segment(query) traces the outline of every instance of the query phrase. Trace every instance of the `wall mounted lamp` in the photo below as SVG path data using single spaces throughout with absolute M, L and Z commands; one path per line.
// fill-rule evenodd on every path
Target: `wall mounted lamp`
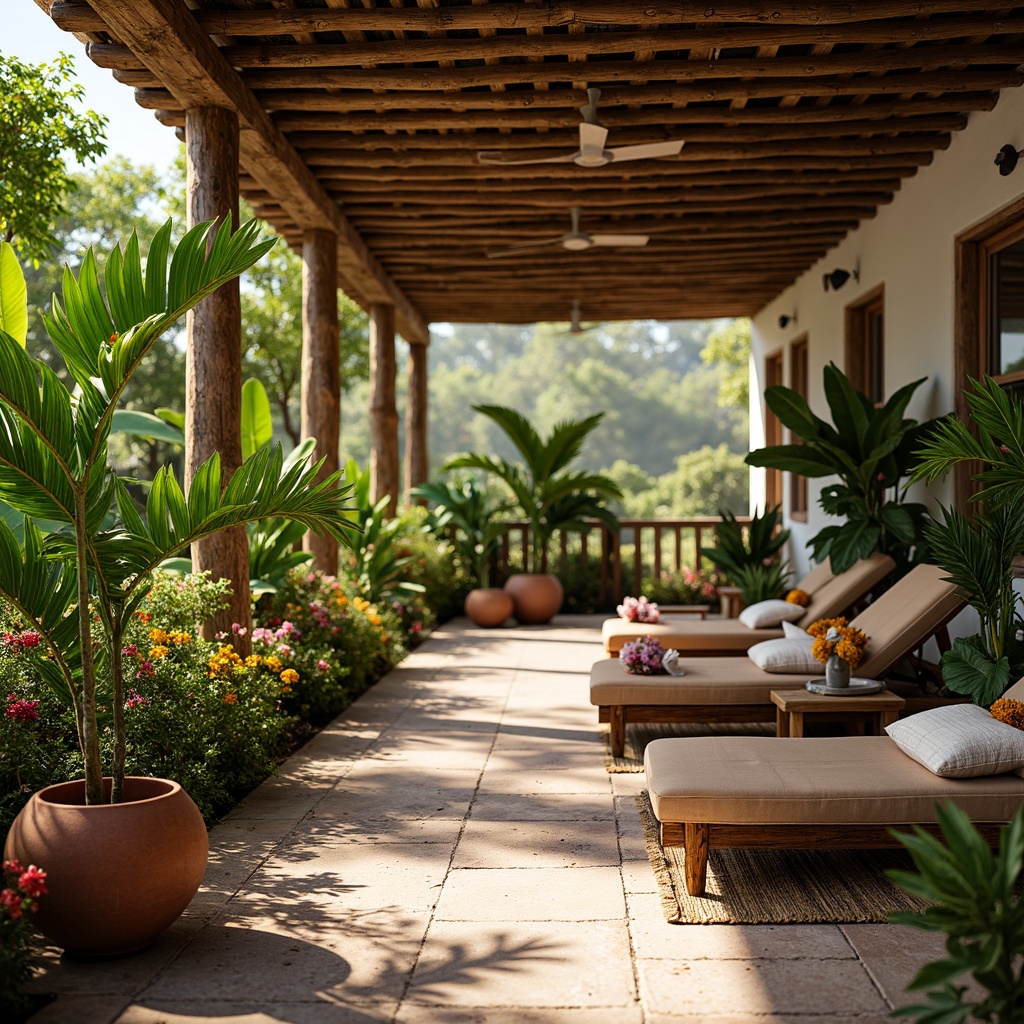
M 1008 144 L 1000 148 L 995 158 L 994 163 L 999 169 L 1000 176 L 1007 176 L 1013 172 L 1017 165 L 1020 157 L 1024 154 L 1024 150 L 1018 150 L 1014 145 Z
M 794 311 L 794 314 L 790 315 L 783 314 L 778 317 L 778 325 L 780 329 L 785 329 L 791 324 L 797 324 L 797 315 Z
M 828 292 L 829 290 L 836 291 L 843 287 L 852 276 L 854 281 L 859 281 L 859 272 L 856 268 L 851 271 L 841 268 L 837 268 L 830 273 L 823 274 L 823 283 L 824 291 Z

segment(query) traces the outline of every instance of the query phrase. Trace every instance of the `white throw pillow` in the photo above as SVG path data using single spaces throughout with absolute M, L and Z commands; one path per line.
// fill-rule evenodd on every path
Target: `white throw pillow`
M 886 731 L 902 751 L 936 775 L 947 778 L 968 778 L 1005 773 L 1024 766 L 1024 732 L 992 717 L 987 710 L 972 704 L 959 704 L 935 708 L 911 716 L 886 727 Z
M 741 623 L 751 629 L 768 628 L 778 627 L 783 621 L 794 621 L 802 617 L 805 613 L 805 608 L 780 599 L 759 602 L 749 606 L 742 611 L 738 617 Z
M 795 640 L 812 646 L 816 639 L 808 633 L 804 628 L 788 621 L 782 621 L 783 634 L 786 639 Z
M 812 676 L 822 676 L 823 666 L 812 654 L 812 646 L 800 640 L 780 638 L 764 641 L 749 648 L 748 655 L 753 663 L 766 672 L 787 674 L 806 673 Z

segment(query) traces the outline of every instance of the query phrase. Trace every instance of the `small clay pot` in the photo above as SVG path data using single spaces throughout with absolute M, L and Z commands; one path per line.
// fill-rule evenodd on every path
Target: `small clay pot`
M 208 845 L 206 828 L 198 808 L 177 782 L 155 778 L 127 777 L 124 786 L 124 803 L 85 805 L 83 780 L 50 786 L 34 794 L 13 823 L 4 848 L 4 859 L 18 859 L 24 867 L 32 863 L 47 873 L 47 894 L 41 897 L 31 922 L 42 934 L 70 953 L 97 958 L 123 956 L 146 947 L 182 914 L 201 884 L 207 863 Z M 110 779 L 104 782 L 109 797 Z
M 513 599 L 505 590 L 498 588 L 478 588 L 469 592 L 464 603 L 464 611 L 474 624 L 483 628 L 494 628 L 502 626 L 513 613 L 514 607 Z
M 524 573 L 511 575 L 505 584 L 505 590 L 513 597 L 516 619 L 522 624 L 544 624 L 549 622 L 560 610 L 564 596 L 563 588 L 558 578 L 550 574 Z

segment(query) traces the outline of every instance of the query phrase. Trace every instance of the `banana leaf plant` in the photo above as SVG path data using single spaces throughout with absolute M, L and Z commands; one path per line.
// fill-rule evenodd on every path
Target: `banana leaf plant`
M 0 497 L 24 516 L 21 537 L 0 518 L 0 595 L 40 634 L 49 656 L 40 662 L 45 681 L 73 702 L 85 767 L 85 799 L 90 805 L 105 802 L 96 685 L 111 686 L 113 740 L 111 802 L 122 800 L 126 741 L 124 673 L 121 660 L 123 628 L 146 593 L 152 573 L 169 554 L 222 529 L 282 516 L 345 541 L 353 526 L 344 516 L 347 491 L 336 487 L 337 476 L 315 483 L 317 468 L 305 460 L 286 461 L 280 449 L 261 449 L 224 482 L 216 453 L 196 471 L 187 497 L 168 466 L 155 475 L 144 514 L 136 508 L 123 481 L 107 462 L 107 444 L 116 405 L 156 339 L 196 303 L 252 266 L 273 246 L 273 240 L 257 240 L 258 224 L 252 221 L 235 232 L 206 223 L 189 230 L 170 255 L 170 221 L 153 238 L 144 273 L 137 237 L 112 251 L 106 265 L 104 295 L 93 251 L 87 252 L 77 277 L 68 268 L 45 325 L 73 380 L 69 389 L 44 362 L 28 356 L 18 340 L 0 329 Z M 61 530 L 44 537 L 33 520 L 61 523 Z
M 472 409 L 495 421 L 522 456 L 522 464 L 483 454 L 469 454 L 450 460 L 441 468 L 445 471 L 458 468 L 480 469 L 502 480 L 510 489 L 523 515 L 531 523 L 531 543 L 528 571 L 537 573 L 546 571 L 548 548 L 555 531 L 586 533 L 592 528 L 587 519 L 596 519 L 618 534 L 618 520 L 604 505 L 604 498 L 622 498 L 622 492 L 612 479 L 604 475 L 567 469 L 581 452 L 585 440 L 603 418 L 603 414 L 557 423 L 547 438 L 542 437 L 523 415 L 510 408 L 480 404 Z
M 787 564 L 780 560 L 780 551 L 790 537 L 789 529 L 778 529 L 781 521 L 781 506 L 776 506 L 753 516 L 746 530 L 729 510 L 719 511 L 722 521 L 716 529 L 716 547 L 701 548 L 701 553 L 732 583 L 740 588 L 744 603 L 748 605 L 779 597 L 790 576 Z
M 921 558 L 920 539 L 928 511 L 923 504 L 904 501 L 908 475 L 914 469 L 922 437 L 932 428 L 934 421 L 920 422 L 903 416 L 913 394 L 926 378 L 911 383 L 898 390 L 878 409 L 867 396 L 853 388 L 844 373 L 833 363 L 824 368 L 824 391 L 834 423 L 829 423 L 814 414 L 805 398 L 793 389 L 779 385 L 765 389 L 766 405 L 801 443 L 770 446 L 750 453 L 745 460 L 749 465 L 780 470 L 812 478 L 838 476 L 841 482 L 824 487 L 819 498 L 823 511 L 846 521 L 824 527 L 809 542 L 814 560 L 819 563 L 830 557 L 834 573 L 840 573 L 877 550 L 893 556 L 901 573 Z

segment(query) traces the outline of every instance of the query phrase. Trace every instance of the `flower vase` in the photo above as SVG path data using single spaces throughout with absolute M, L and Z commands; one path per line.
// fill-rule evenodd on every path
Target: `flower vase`
M 826 685 L 833 688 L 846 688 L 850 686 L 851 669 L 849 663 L 835 654 L 831 654 L 825 664 L 825 677 Z

